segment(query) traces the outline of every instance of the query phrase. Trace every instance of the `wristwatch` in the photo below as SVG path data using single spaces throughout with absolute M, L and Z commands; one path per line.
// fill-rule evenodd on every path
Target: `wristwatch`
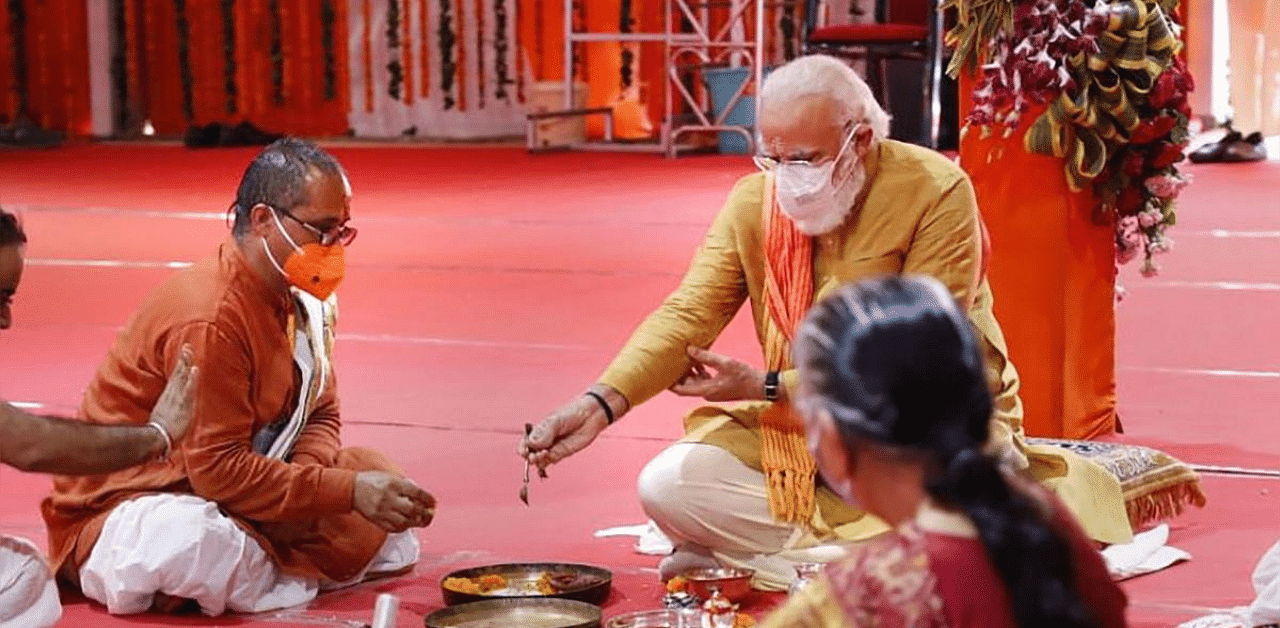
M 772 402 L 777 401 L 779 394 L 779 371 L 768 371 L 765 376 L 764 391 L 765 399 Z

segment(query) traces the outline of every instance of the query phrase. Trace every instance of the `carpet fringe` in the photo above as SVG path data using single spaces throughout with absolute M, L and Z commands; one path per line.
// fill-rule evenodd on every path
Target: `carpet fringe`
M 1182 513 L 1187 505 L 1205 507 L 1207 500 L 1198 477 L 1193 477 L 1168 486 L 1126 499 L 1126 511 L 1131 524 L 1137 530 L 1147 524 L 1172 518 Z

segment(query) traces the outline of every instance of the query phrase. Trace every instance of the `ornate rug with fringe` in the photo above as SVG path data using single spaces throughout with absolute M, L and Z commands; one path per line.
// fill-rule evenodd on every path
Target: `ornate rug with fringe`
M 1102 442 L 1039 438 L 1027 438 L 1029 443 L 1061 447 L 1092 460 L 1117 477 L 1121 485 L 1129 519 L 1135 530 L 1154 522 L 1168 519 L 1180 514 L 1187 505 L 1202 507 L 1206 504 L 1206 497 L 1201 487 L 1198 474 L 1186 464 L 1170 455 L 1155 449 L 1139 445 Z

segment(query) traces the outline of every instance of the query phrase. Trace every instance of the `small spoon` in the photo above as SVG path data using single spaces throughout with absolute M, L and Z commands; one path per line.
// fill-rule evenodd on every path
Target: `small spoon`
M 522 487 L 519 492 L 519 497 L 523 503 L 527 506 L 529 505 L 528 496 L 528 489 L 530 478 L 530 460 L 526 457 Z M 525 432 L 526 438 L 531 434 L 533 427 L 531 423 L 525 423 Z

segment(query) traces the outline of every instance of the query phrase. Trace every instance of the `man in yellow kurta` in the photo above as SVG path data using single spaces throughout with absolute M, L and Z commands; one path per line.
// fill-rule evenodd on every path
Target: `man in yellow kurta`
M 1128 542 L 1132 536 L 1118 482 L 1101 467 L 1057 448 L 1028 447 L 1022 440 L 1018 377 L 992 309 L 992 295 L 984 277 L 982 228 L 970 181 L 961 169 L 937 152 L 887 139 L 889 119 L 864 82 L 845 64 L 831 57 L 809 55 L 772 71 L 761 90 L 761 149 L 756 161 L 763 171 L 740 179 L 715 219 L 678 289 L 642 323 L 596 384 L 542 421 L 522 443 L 521 454 L 543 467 L 583 449 L 624 412 L 669 388 L 676 393 L 735 405 L 698 407 L 685 419 L 686 437 L 651 460 L 639 477 L 640 497 L 646 512 L 677 548 L 659 567 L 665 578 L 690 567 L 720 565 L 755 569 L 758 588 L 785 589 L 797 563 L 832 560 L 849 544 L 886 531 L 884 523 L 841 501 L 821 483 L 787 402 L 795 383 L 788 350 L 794 315 L 840 284 L 876 275 L 902 273 L 929 274 L 946 284 L 984 339 L 989 382 L 995 397 L 991 448 L 1057 492 L 1095 539 L 1108 543 Z M 750 304 L 769 370 L 762 372 L 739 360 L 707 350 L 747 300 Z

